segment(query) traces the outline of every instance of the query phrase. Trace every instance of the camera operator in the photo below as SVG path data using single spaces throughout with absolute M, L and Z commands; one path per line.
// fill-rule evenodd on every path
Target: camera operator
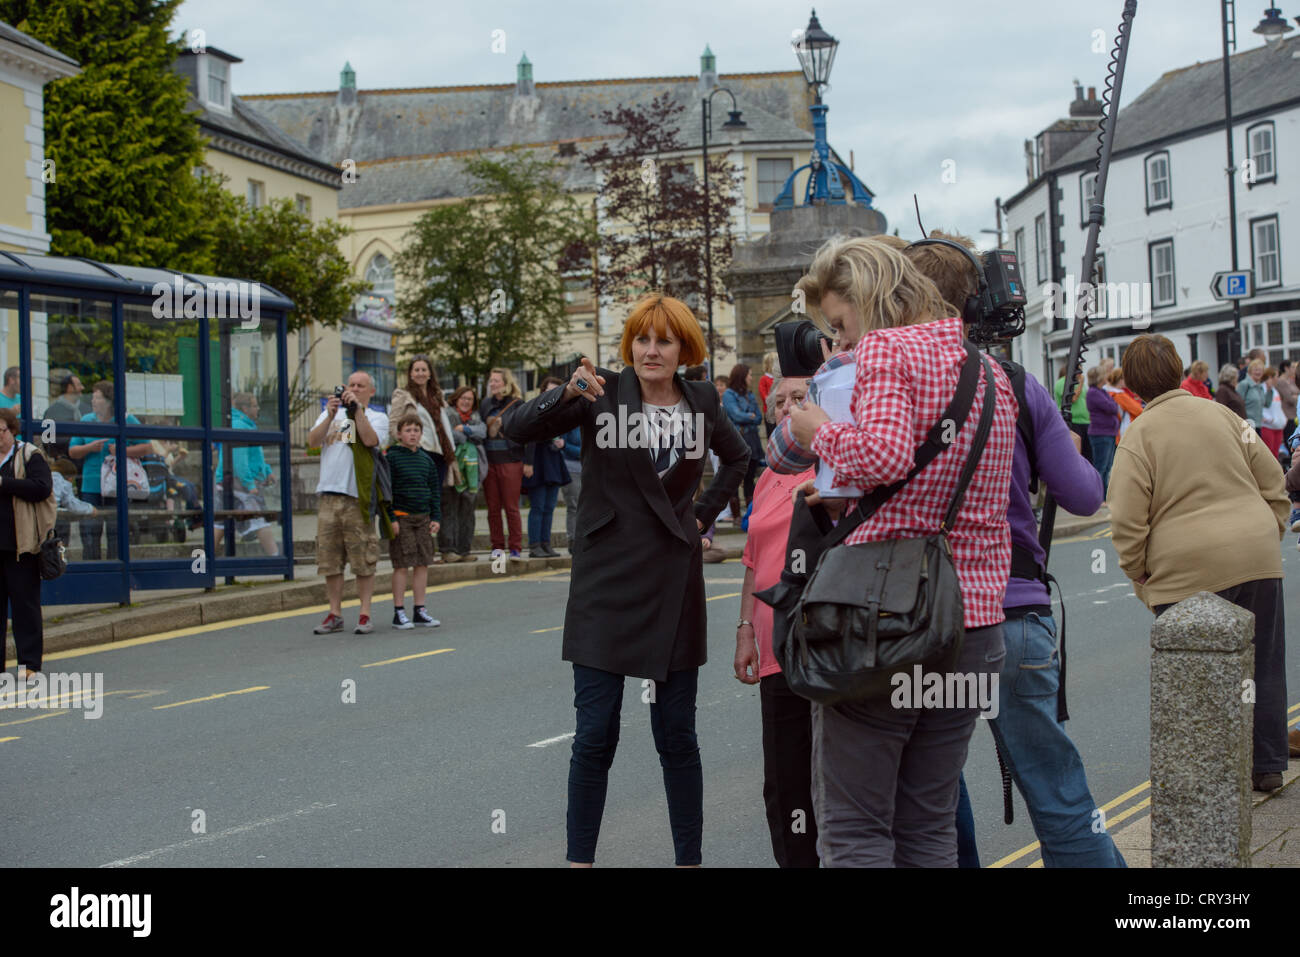
M 382 447 L 389 434 L 388 415 L 367 408 L 376 390 L 372 377 L 362 370 L 350 375 L 346 389 L 336 388 L 308 436 L 308 447 L 321 447 L 318 499 L 317 560 L 319 572 L 324 575 L 330 611 L 325 620 L 313 630 L 317 635 L 343 631 L 344 625 L 341 612 L 344 564 L 350 564 L 357 579 L 360 614 L 355 634 L 371 633 L 370 607 L 380 547 L 371 508 L 374 474 L 370 448 Z
M 1082 761 L 1057 714 L 1057 693 L 1060 677 L 1057 634 L 1032 505 L 1040 477 L 1064 510 L 1077 515 L 1093 515 L 1103 499 L 1100 475 L 1081 454 L 1081 437 L 1066 426 L 1058 407 L 1044 385 L 1019 366 L 1005 359 L 1001 364 L 1015 387 L 1019 408 L 1008 513 L 1012 539 L 1012 565 L 1003 605 L 1006 618 L 1002 631 L 1007 650 L 999 682 L 999 711 L 989 724 L 1003 758 L 1028 807 L 1046 867 L 1124 867 L 1124 861 L 1107 832 L 1093 832 L 1095 803 L 1089 789 Z M 979 293 L 979 281 L 970 258 L 950 246 L 927 245 L 913 247 L 904 254 L 937 288 L 947 302 L 960 305 Z M 934 231 L 930 237 L 948 240 L 973 249 L 970 239 Z
M 834 422 L 817 406 L 797 407 L 774 433 L 805 448 L 835 472 L 837 484 L 872 489 L 908 478 L 916 453 L 953 399 L 966 356 L 963 325 L 935 288 L 897 249 L 875 239 L 832 240 L 822 247 L 797 287 L 824 313 L 843 347 L 860 334 L 854 353 L 853 422 Z M 813 704 L 813 794 L 824 866 L 955 866 L 958 781 L 978 712 L 976 708 L 896 709 L 887 697 L 833 705 Z M 963 597 L 964 639 L 953 671 L 976 676 L 1000 669 L 1003 656 L 1001 605 L 1012 558 L 1006 513 L 1012 470 L 1016 404 L 1007 375 L 995 366 L 993 383 L 980 371 L 973 408 L 981 406 L 987 387 L 998 394 L 987 442 L 947 536 Z M 978 416 L 969 416 L 949 447 L 847 536 L 846 544 L 940 534 L 943 516 L 973 444 Z

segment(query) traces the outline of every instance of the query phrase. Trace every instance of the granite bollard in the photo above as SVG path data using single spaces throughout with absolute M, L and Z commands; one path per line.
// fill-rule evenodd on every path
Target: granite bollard
M 1210 592 L 1200 592 L 1173 606 L 1155 620 L 1151 634 L 1152 650 L 1150 712 L 1151 756 L 1151 845 L 1153 867 L 1250 867 L 1252 734 L 1254 687 L 1254 615 Z

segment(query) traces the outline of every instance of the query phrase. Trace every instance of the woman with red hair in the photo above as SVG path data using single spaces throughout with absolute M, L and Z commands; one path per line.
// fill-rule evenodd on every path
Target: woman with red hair
M 626 676 L 644 679 L 653 735 L 660 758 L 678 867 L 700 865 L 704 784 L 694 724 L 698 669 L 705 663 L 707 647 L 702 537 L 745 476 L 751 452 L 724 412 L 711 383 L 684 381 L 677 367 L 701 363 L 708 352 L 697 320 L 684 302 L 654 294 L 637 303 L 626 322 L 620 350 L 626 365 L 621 373 L 597 368 L 586 358 L 567 383 L 505 412 L 504 433 L 516 443 L 543 442 L 580 428 L 583 487 L 579 502 L 562 656 L 573 664 L 577 721 L 568 781 L 568 859 L 576 868 L 593 864 L 609 773 L 619 738 L 621 706 Z M 694 498 L 703 474 L 706 448 L 717 452 L 722 466 L 706 491 Z

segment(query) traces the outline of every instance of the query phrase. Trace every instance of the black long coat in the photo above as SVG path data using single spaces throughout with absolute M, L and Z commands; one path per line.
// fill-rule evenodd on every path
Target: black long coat
M 565 402 L 560 386 L 508 411 L 503 419 L 503 432 L 518 443 L 545 441 L 580 426 L 582 430 L 582 479 L 563 643 L 563 660 L 619 674 L 665 681 L 669 672 L 702 666 L 707 658 L 706 609 L 698 519 L 706 530 L 741 484 L 750 460 L 749 448 L 723 411 L 713 384 L 674 379 L 692 413 L 703 413 L 704 448 L 712 449 L 720 459 L 719 473 L 697 502 L 691 501 L 704 471 L 704 454 L 692 459 L 683 454 L 661 481 L 647 448 L 600 447 L 601 413 L 610 413 L 618 422 L 620 404 L 626 417 L 642 411 L 641 384 L 631 366 L 618 373 L 598 368 L 606 382 L 604 395 L 593 402 L 581 396 Z

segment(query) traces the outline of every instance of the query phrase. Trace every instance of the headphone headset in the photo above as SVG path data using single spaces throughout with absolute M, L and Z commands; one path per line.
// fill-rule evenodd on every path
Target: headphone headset
M 949 247 L 962 253 L 969 259 L 974 268 L 977 281 L 977 292 L 968 297 L 961 307 L 961 317 L 966 326 L 975 326 L 984 314 L 984 306 L 988 291 L 988 284 L 983 265 L 975 254 L 968 248 L 951 240 L 934 238 L 923 238 L 908 245 L 906 249 L 929 245 L 940 245 Z

